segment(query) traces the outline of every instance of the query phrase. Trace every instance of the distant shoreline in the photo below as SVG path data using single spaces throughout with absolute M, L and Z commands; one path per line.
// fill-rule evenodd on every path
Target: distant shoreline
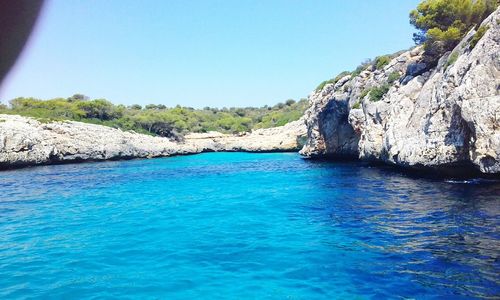
M 280 127 L 254 130 L 250 133 L 236 135 L 213 132 L 187 134 L 183 142 L 175 142 L 165 138 L 124 131 L 104 126 L 73 121 L 42 123 L 32 118 L 15 115 L 0 115 L 0 170 L 13 169 L 41 165 L 45 165 L 114 160 L 126 160 L 142 158 L 150 158 L 197 154 L 207 152 L 298 152 L 302 146 L 302 142 L 306 132 L 305 125 L 302 120 L 292 122 Z
M 175 142 L 165 138 L 124 131 L 105 126 L 72 121 L 43 123 L 32 118 L 15 115 L 0 115 L 0 171 L 51 165 L 159 158 L 217 152 L 275 153 L 286 152 L 298 152 L 303 147 L 306 136 L 306 129 L 302 119 L 279 127 L 255 130 L 250 133 L 235 135 L 216 132 L 200 133 L 192 133 L 185 136 L 184 142 Z M 500 174 L 483 174 L 471 164 L 452 164 L 445 166 L 403 166 L 375 160 L 364 160 L 355 156 L 341 155 L 324 155 L 316 157 L 303 157 L 315 161 L 361 161 L 375 167 L 390 168 L 403 172 L 411 176 L 424 177 L 467 178 L 489 178 L 500 179 Z

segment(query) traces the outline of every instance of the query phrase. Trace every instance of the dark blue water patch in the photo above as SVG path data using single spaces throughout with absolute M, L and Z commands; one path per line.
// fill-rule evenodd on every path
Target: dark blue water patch
M 500 295 L 499 262 L 500 184 L 494 181 L 453 181 L 438 179 L 408 177 L 401 173 L 354 162 L 310 162 L 292 154 L 207 153 L 202 155 L 170 158 L 47 166 L 0 173 L 0 298 L 121 298 L 214 299 L 384 299 L 391 298 L 444 299 L 496 298 Z

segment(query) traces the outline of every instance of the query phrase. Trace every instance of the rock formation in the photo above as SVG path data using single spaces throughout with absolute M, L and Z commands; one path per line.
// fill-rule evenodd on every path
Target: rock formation
M 34 119 L 10 115 L 0 115 L 0 169 L 30 165 L 94 160 L 123 159 L 141 157 L 154 157 L 214 151 L 246 151 L 257 152 L 280 151 L 296 151 L 302 147 L 301 154 L 310 157 L 346 157 L 381 162 L 414 169 L 427 169 L 466 174 L 476 171 L 500 176 L 500 8 L 487 18 L 482 25 L 489 28 L 474 47 L 470 44 L 476 32 L 472 29 L 456 48 L 442 57 L 437 66 L 431 68 L 423 62 L 423 48 L 418 47 L 395 54 L 387 65 L 371 65 L 359 73 L 339 77 L 312 93 L 309 98 L 311 105 L 302 119 L 277 128 L 262 129 L 237 136 L 218 133 L 188 134 L 182 143 L 177 143 L 164 138 L 148 136 L 97 125 L 75 122 L 62 122 L 42 123 Z
M 433 169 L 452 172 L 469 172 L 476 170 L 488 174 L 500 174 L 500 10 L 497 10 L 481 24 L 489 28 L 473 49 L 469 43 L 476 31 L 472 30 L 452 52 L 446 54 L 435 68 L 429 69 L 421 62 L 422 48 L 418 47 L 397 55 L 381 71 L 370 67 L 357 76 L 346 76 L 335 83 L 328 84 L 310 95 L 311 106 L 305 113 L 308 135 L 302 154 L 309 157 L 335 156 L 348 157 L 358 157 L 365 160 L 379 161 L 400 166 L 422 169 Z M 385 92 L 381 99 L 373 98 L 374 88 Z M 394 81 L 395 76 L 401 79 Z
M 173 142 L 166 138 L 150 136 L 97 125 L 70 121 L 43 123 L 34 119 L 15 115 L 0 115 L 0 169 L 45 164 L 72 162 L 161 157 L 174 155 L 198 153 L 208 151 L 249 151 L 253 152 L 278 151 L 298 151 L 302 146 L 305 133 L 305 126 L 303 121 L 296 121 L 277 128 L 261 129 L 240 136 L 228 135 L 217 133 L 188 135 L 182 143 Z
M 251 132 L 238 135 L 224 134 L 218 132 L 200 133 L 195 133 L 189 134 L 184 137 L 186 145 L 196 146 L 197 152 L 214 151 L 232 151 L 255 152 L 268 152 L 299 151 L 305 142 L 306 129 L 303 118 L 300 120 L 291 122 L 283 126 L 264 129 L 258 129 Z

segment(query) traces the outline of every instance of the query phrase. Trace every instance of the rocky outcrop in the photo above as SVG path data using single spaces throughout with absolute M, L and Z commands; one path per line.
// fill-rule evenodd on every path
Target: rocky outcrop
M 45 164 L 72 162 L 161 157 L 166 156 L 198 153 L 208 151 L 248 151 L 252 152 L 281 151 L 296 151 L 302 147 L 301 142 L 305 134 L 305 126 L 302 121 L 296 121 L 280 127 L 256 130 L 251 133 L 238 136 L 216 133 L 187 135 L 182 143 L 173 142 L 166 138 L 156 137 L 130 132 L 125 132 L 118 129 L 97 125 L 70 121 L 60 122 L 43 123 L 34 119 L 13 115 L 0 115 L 0 169 Z
M 418 47 L 394 57 L 381 71 L 369 68 L 356 77 L 346 77 L 333 84 L 328 84 L 320 91 L 312 93 L 310 97 L 311 106 L 305 115 L 308 133 L 306 144 L 301 153 L 309 157 L 328 156 L 356 156 L 365 160 L 379 161 L 411 168 L 436 169 L 453 173 L 477 170 L 486 174 L 500 174 L 500 9 L 482 23 L 489 28 L 472 50 L 469 42 L 476 31 L 471 31 L 453 51 L 442 57 L 437 67 L 430 70 L 421 64 L 422 49 Z M 382 98 L 373 97 L 374 89 L 378 92 L 387 88 Z M 399 80 L 392 82 L 397 73 Z
M 272 152 L 295 151 L 299 151 L 305 142 L 306 128 L 303 119 L 291 122 L 283 126 L 279 127 L 255 130 L 250 133 L 245 133 L 237 135 L 223 134 L 218 132 L 200 133 L 192 133 L 185 136 L 185 144 L 190 145 L 195 145 L 199 151 L 232 151 L 255 152 Z
M 307 139 L 306 144 L 301 153 L 308 156 L 353 156 L 357 155 L 357 145 L 359 141 L 359 136 L 355 133 L 355 129 L 349 124 L 348 119 L 350 94 L 354 92 L 351 85 L 356 80 L 351 80 L 351 76 L 346 76 L 338 81 L 336 84 L 328 84 L 320 91 L 313 93 L 310 97 L 311 106 L 305 113 L 305 120 L 307 127 Z
M 347 75 L 334 84 L 327 84 L 323 89 L 313 92 L 309 97 L 310 107 L 305 113 L 305 120 L 308 132 L 308 137 L 306 144 L 301 153 L 310 157 L 333 156 L 359 156 L 359 145 L 364 126 L 377 126 L 378 120 L 382 118 L 379 111 L 369 108 L 365 110 L 361 109 L 363 94 L 365 99 L 370 98 L 366 91 L 373 88 L 380 87 L 387 83 L 391 75 L 401 78 L 409 67 L 419 61 L 423 52 L 421 48 L 417 48 L 411 51 L 405 52 L 392 59 L 390 63 L 381 70 L 376 70 L 371 65 L 357 76 Z M 366 119 L 366 114 L 371 115 L 371 120 Z M 375 124 L 364 124 L 368 121 Z

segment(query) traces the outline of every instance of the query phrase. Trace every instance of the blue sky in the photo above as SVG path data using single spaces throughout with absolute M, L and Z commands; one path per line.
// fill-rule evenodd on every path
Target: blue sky
M 411 38 L 413 30 L 408 21 L 408 12 L 418 4 L 418 0 L 161 0 L 137 1 L 133 0 L 48 0 L 36 30 L 23 54 L 1 87 L 0 98 L 4 103 L 17 96 L 30 96 L 44 99 L 69 96 L 76 93 L 82 93 L 92 98 L 105 98 L 115 103 L 132 104 L 161 103 L 171 107 L 177 104 L 194 107 L 213 106 L 259 106 L 307 96 L 321 81 L 332 77 L 341 71 L 353 69 L 364 59 L 404 49 L 413 45 Z

